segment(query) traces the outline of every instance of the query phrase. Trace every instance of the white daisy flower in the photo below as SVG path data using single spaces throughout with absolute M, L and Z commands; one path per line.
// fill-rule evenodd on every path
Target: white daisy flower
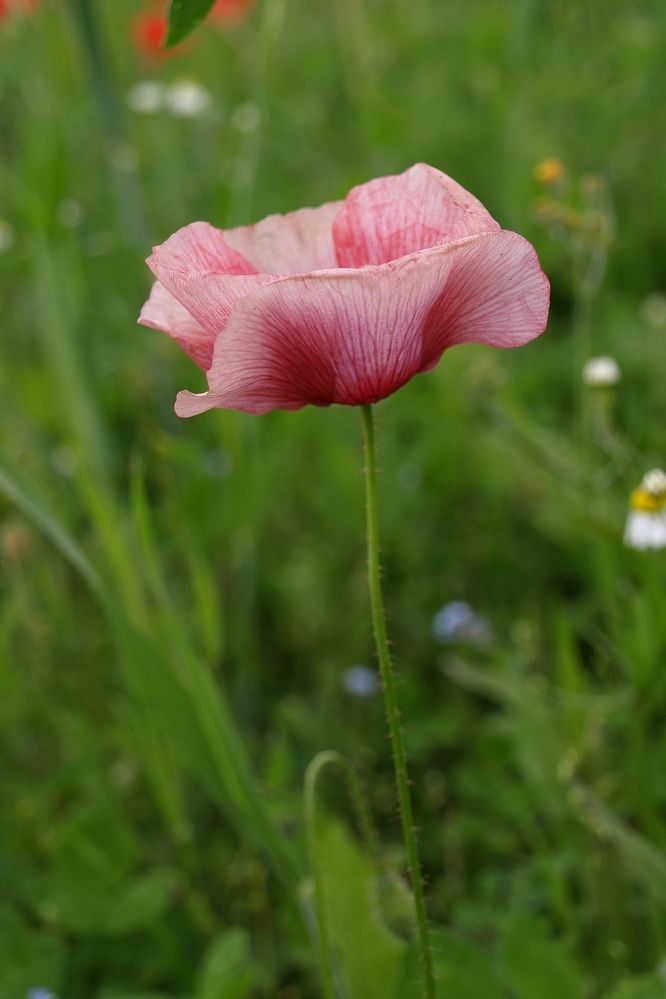
M 212 103 L 211 95 L 207 89 L 195 81 L 189 80 L 181 80 L 172 84 L 167 90 L 165 96 L 165 108 L 177 117 L 188 118 L 199 117 L 209 109 Z
M 601 356 L 591 358 L 584 364 L 582 376 L 585 384 L 592 387 L 607 387 L 615 385 L 620 381 L 621 375 L 620 369 L 615 359 L 609 356 Z
M 127 104 L 132 111 L 141 114 L 150 114 L 155 113 L 162 109 L 165 101 L 165 86 L 158 81 L 146 80 L 138 82 L 132 86 L 127 95 Z
M 660 469 L 653 469 L 644 475 L 639 487 L 633 491 L 630 498 L 629 507 L 624 533 L 624 543 L 629 547 L 640 550 L 666 548 L 666 473 Z

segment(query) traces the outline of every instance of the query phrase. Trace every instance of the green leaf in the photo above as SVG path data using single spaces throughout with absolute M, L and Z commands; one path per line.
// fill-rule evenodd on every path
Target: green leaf
M 576 784 L 574 790 L 574 801 L 586 824 L 615 846 L 624 863 L 644 888 L 662 905 L 666 902 L 666 860 L 663 852 L 640 833 L 633 829 L 598 798 L 591 789 L 581 784 Z
M 205 957 L 196 994 L 197 999 L 244 999 L 255 985 L 257 976 L 251 962 L 249 935 L 245 930 L 233 928 L 225 931 L 213 942 Z
M 9 908 L 0 911 L 0 999 L 16 999 L 27 994 L 29 989 L 39 987 L 55 991 L 60 987 L 64 957 L 63 947 L 59 940 L 42 932 L 37 932 L 27 927 Z
M 215 0 L 171 0 L 169 11 L 169 28 L 166 46 L 171 47 L 179 43 L 202 22 L 212 7 Z
M 540 922 L 526 918 L 519 918 L 512 923 L 504 939 L 503 948 L 504 965 L 507 977 L 518 999 L 561 999 L 565 996 L 569 999 L 583 999 L 584 991 L 582 976 L 564 941 L 549 936 Z
M 605 999 L 663 999 L 664 993 L 664 983 L 663 978 L 660 982 L 656 976 L 647 976 L 634 977 L 623 980 Z
M 439 929 L 431 931 L 436 977 L 441 994 L 459 999 L 504 999 L 505 994 L 501 979 L 483 949 L 476 944 L 451 931 Z M 395 999 L 421 999 L 423 988 L 418 949 L 413 943 L 405 957 L 400 987 L 395 994 Z
M 49 872 L 27 883 L 25 890 L 37 914 L 73 934 L 84 936 L 91 935 L 122 936 L 150 926 L 167 912 L 173 901 L 178 881 L 178 874 L 170 868 L 161 868 L 117 883 L 110 869 L 95 869 L 87 863 L 77 863 L 69 859 L 63 859 Z
M 334 954 L 342 978 L 352 999 L 382 999 L 395 994 L 401 976 L 406 944 L 388 930 L 379 917 L 375 901 L 375 872 L 340 822 L 329 822 L 323 825 L 318 834 L 318 848 L 321 854 L 326 904 L 330 923 Z
M 133 992 L 119 991 L 115 989 L 105 989 L 96 995 L 96 999 L 194 999 L 190 996 L 176 996 L 160 992 Z
M 160 918 L 170 907 L 174 898 L 178 882 L 178 875 L 175 870 L 168 868 L 160 868 L 136 878 L 121 889 L 107 912 L 105 931 L 110 935 L 122 935 L 149 926 Z

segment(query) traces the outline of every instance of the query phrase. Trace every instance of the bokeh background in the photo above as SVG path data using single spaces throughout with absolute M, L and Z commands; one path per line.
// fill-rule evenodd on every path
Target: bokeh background
M 378 407 L 381 523 L 389 626 L 399 667 L 416 808 L 444 995 L 454 999 L 652 999 L 666 996 L 666 633 L 664 552 L 631 550 L 622 543 L 628 496 L 648 469 L 665 461 L 666 21 L 662 0 L 467 0 L 265 0 L 226 7 L 167 58 L 159 51 L 161 6 L 120 0 L 0 2 L 0 722 L 0 996 L 4 999 L 311 997 L 318 995 L 302 816 L 302 780 L 308 761 L 323 748 L 342 750 L 357 767 L 382 843 L 379 863 L 365 849 L 341 782 L 331 772 L 322 782 L 318 841 L 325 868 L 342 995 L 357 999 L 419 996 L 385 722 L 376 679 L 366 593 L 359 413 L 342 408 L 253 417 L 223 411 L 180 422 L 171 410 L 178 388 L 203 389 L 203 376 L 167 337 L 134 325 L 151 283 L 143 258 L 178 227 L 200 217 L 223 227 L 340 197 L 355 183 L 426 160 L 477 194 L 501 224 L 531 238 L 553 283 L 552 315 L 547 334 L 517 352 L 462 346 Z M 584 384 L 585 359 L 610 353 L 620 366 L 621 381 L 604 389 Z

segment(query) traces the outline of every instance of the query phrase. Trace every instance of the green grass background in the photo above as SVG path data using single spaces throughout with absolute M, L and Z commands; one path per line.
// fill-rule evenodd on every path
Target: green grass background
M 325 865 L 340 995 L 355 999 L 419 996 L 382 699 L 353 699 L 341 684 L 348 666 L 374 663 L 366 591 L 359 415 L 349 408 L 312 409 L 257 418 L 225 411 L 179 422 L 171 409 L 178 388 L 203 389 L 203 377 L 166 337 L 134 325 L 151 281 L 143 261 L 151 246 L 197 217 L 225 226 L 343 196 L 351 184 L 426 160 L 476 193 L 499 221 L 531 238 L 554 285 L 551 321 L 546 335 L 517 352 L 460 347 L 377 408 L 381 456 L 380 510 L 389 627 L 397 661 L 443 999 L 658 999 L 666 994 L 666 625 L 663 553 L 637 553 L 621 545 L 627 498 L 645 470 L 664 461 L 664 319 L 666 177 L 666 18 L 661 0 L 467 0 L 261 0 L 246 21 L 223 33 L 205 24 L 175 58 L 151 65 L 132 47 L 127 24 L 139 6 L 124 0 L 46 0 L 36 17 L 0 21 L 0 215 L 15 235 L 0 257 L 0 764 L 0 998 L 20 999 L 38 985 L 69 999 L 308 997 L 319 995 L 302 812 L 302 780 L 308 761 L 323 748 L 344 751 L 357 768 L 379 829 L 381 861 L 372 862 L 337 777 L 323 778 L 318 842 Z M 212 110 L 194 120 L 128 112 L 124 95 L 138 79 L 196 79 L 213 93 Z M 431 620 L 443 603 L 465 599 L 489 620 L 495 640 L 490 648 L 436 643 Z M 557 198 L 590 226 L 542 225 L 544 189 L 531 173 L 536 163 L 554 155 L 566 166 Z M 610 396 L 580 388 L 584 357 L 605 352 L 619 360 L 623 380 Z M 607 266 L 601 283 L 585 279 L 594 260 Z

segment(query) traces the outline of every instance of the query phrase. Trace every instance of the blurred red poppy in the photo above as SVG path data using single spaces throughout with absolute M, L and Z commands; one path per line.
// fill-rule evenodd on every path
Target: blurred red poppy
M 145 56 L 152 59 L 161 59 L 173 54 L 173 50 L 168 50 L 164 48 L 167 31 L 167 20 L 163 15 L 149 11 L 145 11 L 136 15 L 132 20 L 132 36 L 137 49 Z
M 216 21 L 228 24 L 240 21 L 248 14 L 254 5 L 255 0 L 217 0 L 212 9 L 210 16 Z
M 0 20 L 10 14 L 30 14 L 35 12 L 39 5 L 39 0 L 0 0 Z
M 168 30 L 167 7 L 163 0 L 149 0 L 149 9 L 144 9 L 132 19 L 132 36 L 136 47 L 141 54 L 152 60 L 160 60 L 178 53 L 180 47 L 173 49 L 165 49 L 165 42 Z M 256 0 L 217 0 L 210 13 L 210 18 L 221 24 L 230 25 L 243 19 L 253 6 Z M 4 5 L 11 4 L 13 0 L 0 0 L 0 16 Z M 28 0 L 35 4 L 39 0 Z

